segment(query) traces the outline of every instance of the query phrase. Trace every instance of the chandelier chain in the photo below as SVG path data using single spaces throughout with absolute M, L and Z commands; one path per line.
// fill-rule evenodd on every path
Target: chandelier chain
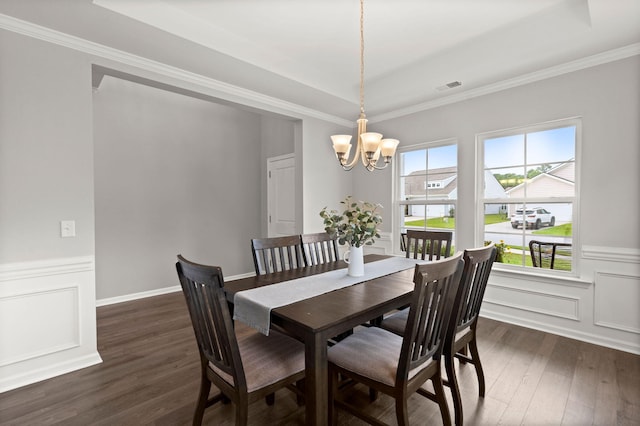
M 352 135 L 332 135 L 331 137 L 336 156 L 342 168 L 347 171 L 351 170 L 360 158 L 364 167 L 369 171 L 384 169 L 390 164 L 399 143 L 398 139 L 382 139 L 383 135 L 379 133 L 371 132 L 367 132 L 367 121 L 364 108 L 364 0 L 360 0 L 360 103 L 360 115 L 357 121 L 357 135 L 355 152 L 352 160 L 348 159 L 352 146 L 351 141 Z M 380 158 L 384 161 L 384 165 L 380 166 L 377 165 Z
M 360 0 L 360 111 L 363 116 L 364 114 L 364 0 Z

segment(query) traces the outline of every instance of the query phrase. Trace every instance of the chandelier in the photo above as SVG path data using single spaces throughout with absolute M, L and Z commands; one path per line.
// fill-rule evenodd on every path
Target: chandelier
M 364 110 L 364 14 L 364 0 L 360 0 L 360 115 L 357 121 L 357 145 L 354 157 L 351 161 L 348 160 L 351 149 L 351 135 L 331 135 L 333 147 L 339 162 L 343 169 L 347 171 L 351 170 L 360 157 L 365 168 L 369 171 L 384 169 L 389 165 L 399 143 L 398 139 L 382 139 L 383 135 L 379 133 L 367 132 L 366 127 L 367 120 Z M 378 161 L 381 155 L 385 165 L 378 166 Z

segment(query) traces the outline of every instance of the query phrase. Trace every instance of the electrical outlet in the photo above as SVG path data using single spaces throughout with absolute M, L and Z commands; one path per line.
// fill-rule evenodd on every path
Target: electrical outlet
M 60 222 L 60 227 L 61 237 L 74 237 L 76 236 L 75 229 L 75 221 L 71 220 L 64 220 Z

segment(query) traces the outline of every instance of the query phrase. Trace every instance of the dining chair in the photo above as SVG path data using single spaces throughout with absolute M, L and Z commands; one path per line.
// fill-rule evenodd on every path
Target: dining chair
M 409 258 L 425 260 L 437 260 L 449 257 L 451 253 L 452 231 L 437 231 L 415 230 L 407 230 L 406 245 L 406 257 Z
M 305 260 L 307 266 L 312 266 L 336 261 L 340 260 L 338 246 L 337 237 L 332 237 L 328 232 L 320 232 L 322 233 L 302 234 L 301 237 L 302 247 Z
M 404 248 L 406 252 L 406 258 L 426 260 L 437 260 L 449 257 L 451 253 L 452 232 L 448 231 L 407 230 L 406 234 L 401 234 L 401 244 Z M 379 326 L 383 320 L 382 316 L 369 321 L 372 325 Z M 406 306 L 400 308 L 400 312 L 406 311 L 402 314 L 406 317 L 408 313 Z
M 300 235 L 287 236 L 264 238 L 256 238 L 251 240 L 252 251 L 256 275 L 261 275 L 304 267 L 305 261 L 302 252 L 301 239 Z
M 275 391 L 285 386 L 298 394 L 298 403 L 302 403 L 302 395 L 304 372 L 304 345 L 296 340 L 275 331 L 266 336 L 252 329 L 237 334 L 232 319 L 223 289 L 224 281 L 221 268 L 193 263 L 178 255 L 176 268 L 191 319 L 200 355 L 201 379 L 199 395 L 192 425 L 200 425 L 206 408 L 220 401 L 232 401 L 235 405 L 235 425 L 246 425 L 248 420 L 248 408 L 250 403 L 264 397 L 269 405 L 273 405 Z M 209 398 L 212 383 L 221 391 Z
M 446 340 L 443 352 L 443 357 L 447 378 L 446 384 L 451 388 L 454 410 L 455 425 L 463 425 L 462 402 L 454 366 L 455 357 L 462 363 L 469 363 L 474 365 L 479 383 L 479 397 L 485 397 L 485 384 L 484 375 L 477 347 L 476 330 L 480 310 L 488 280 L 496 255 L 496 249 L 493 243 L 485 247 L 465 250 L 463 255 L 464 267 L 459 286 L 453 302 L 451 318 L 446 335 Z M 379 326 L 401 336 L 406 333 L 408 316 L 406 311 L 401 311 L 384 319 Z
M 336 423 L 337 417 L 335 405 L 372 424 L 381 423 L 341 397 L 350 389 L 349 384 L 362 383 L 370 388 L 370 394 L 381 392 L 395 399 L 396 415 L 399 426 L 408 424 L 408 399 L 415 391 L 439 404 L 443 424 L 450 426 L 451 422 L 441 375 L 441 357 L 454 296 L 459 284 L 464 262 L 460 251 L 456 256 L 425 264 L 416 265 L 414 273 L 414 285 L 405 335 L 400 336 L 378 327 L 363 328 L 328 349 L 330 380 L 329 413 L 332 424 Z M 432 381 L 434 393 L 421 387 L 428 380 Z M 344 378 L 351 381 L 345 386 Z
M 337 237 L 332 237 L 328 232 L 320 232 L 322 233 L 302 234 L 301 237 L 303 254 L 307 266 L 311 266 L 333 262 L 340 260 Z M 330 339 L 330 344 L 339 341 L 352 334 L 352 329 L 341 333 Z
M 529 245 L 530 253 L 533 267 L 554 269 L 556 257 L 558 253 L 557 247 L 564 247 L 560 250 L 571 252 L 572 243 L 547 242 L 535 240 L 530 240 Z

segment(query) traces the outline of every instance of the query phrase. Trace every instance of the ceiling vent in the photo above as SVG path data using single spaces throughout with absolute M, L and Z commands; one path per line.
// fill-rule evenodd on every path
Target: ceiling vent
M 462 85 L 462 82 L 458 81 L 453 81 L 441 86 L 440 86 L 435 89 L 438 91 L 443 91 L 451 89 L 458 87 Z

